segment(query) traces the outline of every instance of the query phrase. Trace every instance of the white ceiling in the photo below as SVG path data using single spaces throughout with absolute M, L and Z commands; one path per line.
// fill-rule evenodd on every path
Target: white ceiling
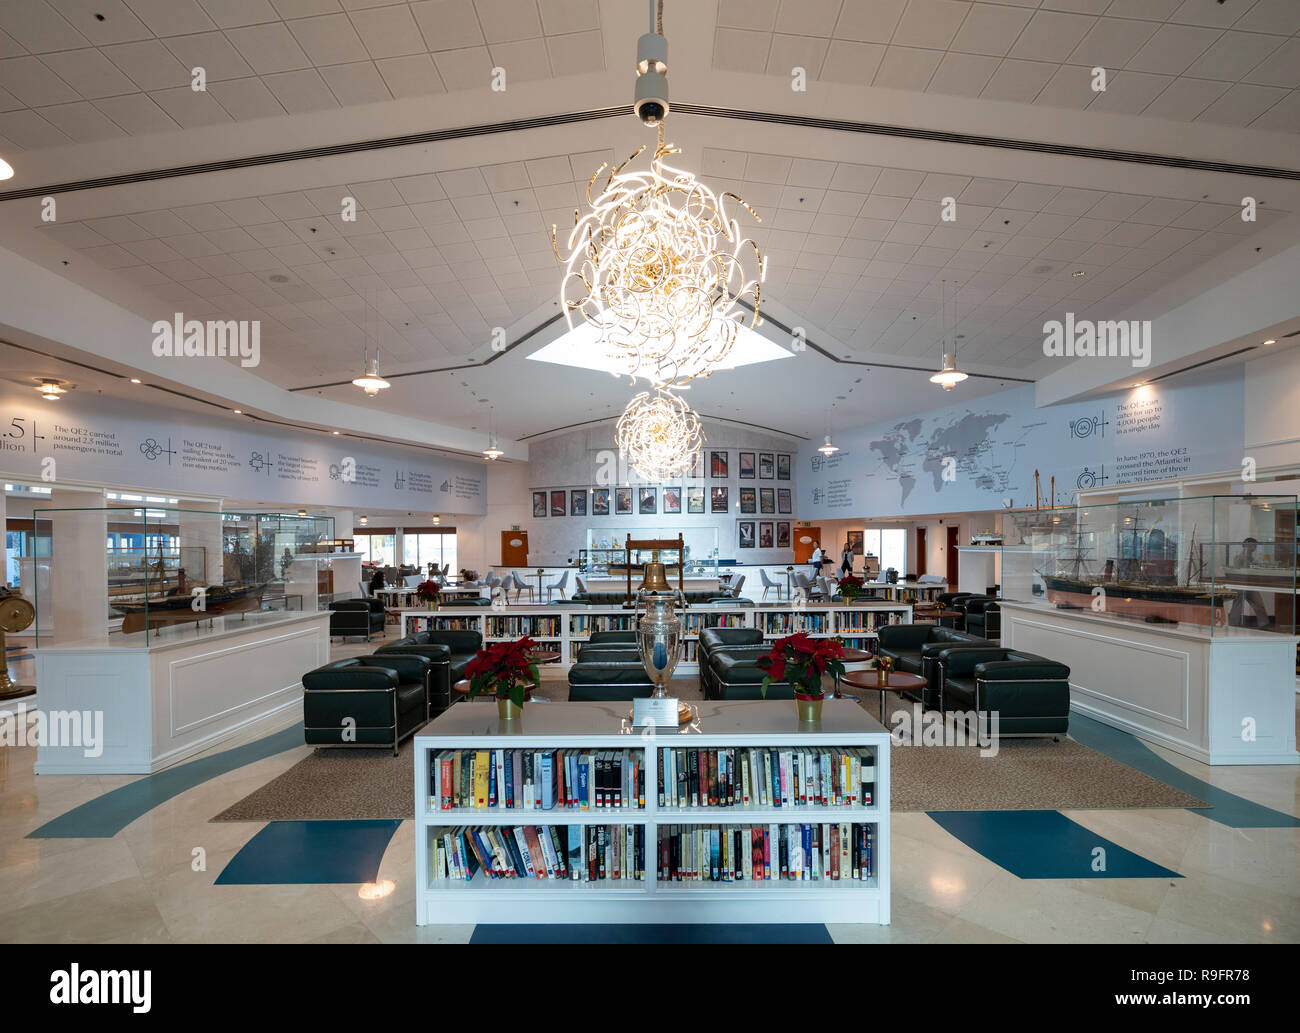
M 1035 378 L 1046 318 L 1110 318 L 1231 277 L 1300 238 L 1300 183 L 1278 179 L 674 113 L 668 135 L 683 148 L 680 164 L 755 206 L 764 221 L 745 225 L 770 258 L 763 307 L 838 358 L 932 369 L 942 348 L 941 294 L 963 366 L 995 378 Z M 250 372 L 281 388 L 304 388 L 356 376 L 363 346 L 380 338 L 385 373 L 475 365 L 490 358 L 494 327 L 514 342 L 556 313 L 560 274 L 548 228 L 569 225 L 595 167 L 652 139 L 629 116 L 60 194 L 58 221 L 44 223 L 37 198 L 0 202 L 0 244 L 142 316 L 262 320 L 263 365 Z M 645 30 L 646 0 L 0 0 L 0 149 L 26 187 L 174 165 L 627 104 L 632 94 L 634 39 Z M 665 15 L 674 101 L 1296 168 L 1299 5 L 1295 0 L 1008 0 L 999 4 L 948 0 L 668 0 Z M 540 368 L 523 357 L 559 331 L 555 326 L 486 367 L 401 379 L 369 406 L 446 425 L 480 429 L 492 404 L 502 437 L 522 438 L 620 411 L 629 385 L 603 374 Z M 834 420 L 860 424 L 995 390 L 1008 379 L 973 380 L 942 396 L 922 374 L 839 365 L 811 350 L 776 379 L 760 365 L 696 384 L 689 399 L 701 412 L 808 437 L 822 434 L 824 405 L 838 401 Z M 490 90 L 490 70 L 499 64 L 524 89 Z M 1106 94 L 1087 86 L 1094 63 L 1111 71 Z M 351 386 L 320 390 L 320 400 L 361 401 Z M 189 67 L 207 68 L 208 93 L 189 90 Z M 1258 197 L 1259 221 L 1242 222 L 1240 199 Z M 808 69 L 809 91 L 790 90 L 792 66 Z M 345 196 L 359 202 L 356 222 L 339 218 Z M 956 221 L 941 220 L 943 197 L 957 200 Z M 93 339 L 63 342 L 94 353 Z
M 801 66 L 810 78 L 842 83 L 983 98 L 1295 132 L 1300 128 L 1300 5 L 1291 0 L 1027 0 L 721 0 L 712 58 L 717 69 L 788 77 Z M 1109 88 L 1100 93 L 1092 88 L 1092 68 L 1106 68 Z

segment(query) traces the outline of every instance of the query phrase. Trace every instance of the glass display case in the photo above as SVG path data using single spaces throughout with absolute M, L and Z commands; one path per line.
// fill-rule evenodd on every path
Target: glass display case
M 1155 625 L 1181 625 L 1207 629 L 1211 635 L 1232 628 L 1249 628 L 1292 635 L 1296 625 L 1297 497 L 1282 495 L 1213 495 L 1003 513 L 1002 594 L 1005 599 L 1059 609 L 1089 610 L 1098 615 Z
M 577 559 L 579 570 L 593 575 L 624 576 L 629 560 L 624 544 L 630 534 L 633 539 L 676 538 L 679 533 L 684 537 L 684 556 L 678 556 L 675 549 L 660 550 L 660 561 L 664 563 L 670 576 L 677 573 L 679 563 L 685 562 L 685 577 L 717 577 L 719 573 L 718 531 L 717 527 L 695 528 L 638 527 L 613 529 L 599 528 L 587 530 L 587 548 L 579 550 Z M 651 561 L 651 549 L 634 550 L 630 560 L 634 574 L 642 572 L 644 563 Z
M 37 644 L 60 633 L 58 624 L 77 628 L 83 636 L 103 633 L 140 634 L 146 642 L 165 629 L 244 613 L 286 609 L 315 611 L 333 588 L 320 579 L 329 575 L 325 545 L 333 540 L 333 518 L 260 513 L 237 513 L 169 507 L 113 507 L 35 510 L 33 523 L 37 562 L 33 601 L 37 609 Z M 87 608 L 96 606 L 95 599 L 103 599 L 105 624 L 97 633 Z M 103 541 L 102 582 L 94 575 L 95 540 Z

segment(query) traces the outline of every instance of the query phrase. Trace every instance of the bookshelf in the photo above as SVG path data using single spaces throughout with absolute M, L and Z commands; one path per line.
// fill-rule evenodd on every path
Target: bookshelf
M 800 725 L 789 701 L 701 701 L 695 722 L 659 737 L 628 726 L 626 703 L 558 703 L 526 708 L 519 722 L 499 722 L 494 706 L 469 704 L 452 708 L 415 737 L 416 903 L 418 925 L 482 923 L 766 923 L 845 922 L 888 924 L 890 920 L 889 733 L 857 703 L 827 699 L 819 725 Z M 432 765 L 447 752 L 498 750 L 645 751 L 645 806 L 615 808 L 527 810 L 496 807 L 445 809 L 430 797 Z M 680 750 L 732 750 L 755 757 L 774 750 L 853 753 L 874 762 L 874 792 L 869 806 L 860 801 L 790 806 L 660 806 L 657 789 L 666 749 Z M 661 876 L 660 832 L 678 835 L 682 844 L 693 829 L 750 830 L 810 825 L 870 828 L 872 865 L 869 877 L 830 879 L 667 880 Z M 471 879 L 437 878 L 436 843 L 448 830 L 469 826 L 500 830 L 553 825 L 566 836 L 571 825 L 580 837 L 601 826 L 640 827 L 643 846 L 641 879 L 489 878 L 480 870 Z
M 685 675 L 696 671 L 696 653 L 700 631 L 707 627 L 759 628 L 768 641 L 801 630 L 818 637 L 841 636 L 850 648 L 870 648 L 883 624 L 912 622 L 912 605 L 904 602 L 865 601 L 857 604 L 832 604 L 810 603 L 802 607 L 766 604 L 730 607 L 698 606 L 677 611 L 682 623 L 682 653 L 677 670 Z M 474 630 L 483 635 L 486 642 L 517 638 L 526 633 L 561 654 L 560 668 L 564 669 L 576 662 L 578 651 L 594 632 L 635 629 L 636 613 L 619 607 L 590 607 L 581 605 L 532 607 L 511 605 L 503 609 L 441 607 L 437 610 L 403 610 L 401 617 L 404 636 L 426 630 Z

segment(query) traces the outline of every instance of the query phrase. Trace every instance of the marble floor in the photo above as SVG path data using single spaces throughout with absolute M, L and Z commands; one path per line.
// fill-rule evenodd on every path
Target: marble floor
M 34 776 L 34 748 L 0 747 L 0 942 L 465 942 L 473 927 L 415 927 L 413 822 L 402 821 L 383 855 L 375 885 L 214 885 L 226 865 L 263 827 L 261 823 L 211 823 L 210 818 L 307 756 L 308 747 L 296 746 L 199 784 L 157 805 L 108 839 L 27 839 L 33 829 L 137 777 Z M 923 812 L 892 815 L 893 920 L 891 926 L 827 925 L 836 942 L 1300 942 L 1300 828 L 1232 828 L 1190 810 L 1066 811 L 1066 817 L 1183 878 L 1020 879 L 958 840 Z M 1289 815 L 1300 815 L 1300 767 L 1208 767 L 1155 747 L 1153 752 L 1206 782 Z M 295 724 L 300 714 L 262 723 L 213 751 L 224 751 Z M 336 657 L 369 651 L 373 644 L 336 647 Z M 10 668 L 16 677 L 32 677 L 21 661 Z

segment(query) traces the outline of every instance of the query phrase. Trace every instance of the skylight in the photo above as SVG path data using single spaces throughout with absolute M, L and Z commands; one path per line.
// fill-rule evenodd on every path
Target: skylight
M 529 355 L 532 360 L 594 370 L 619 375 L 625 371 L 618 357 L 606 354 L 597 343 L 598 331 L 584 320 L 552 342 Z M 716 368 L 720 370 L 792 357 L 792 353 L 758 333 L 742 325 L 739 329 L 737 339 L 725 362 Z

